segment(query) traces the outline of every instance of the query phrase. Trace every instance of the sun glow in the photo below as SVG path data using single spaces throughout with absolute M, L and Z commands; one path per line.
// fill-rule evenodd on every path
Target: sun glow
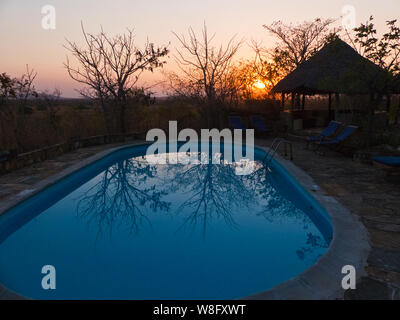
M 259 80 L 257 81 L 253 84 L 254 87 L 260 89 L 264 89 L 266 87 L 264 83 Z

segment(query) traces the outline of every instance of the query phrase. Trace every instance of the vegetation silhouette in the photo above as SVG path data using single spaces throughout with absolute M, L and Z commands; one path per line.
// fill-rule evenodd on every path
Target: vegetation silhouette
M 102 109 L 109 134 L 114 133 L 126 134 L 126 115 L 130 106 L 143 99 L 149 98 L 144 89 L 139 87 L 137 83 L 144 71 L 153 72 L 156 68 L 161 68 L 166 61 L 164 59 L 169 51 L 166 46 L 157 47 L 147 40 L 142 49 L 135 44 L 135 36 L 133 30 L 128 30 L 123 34 L 111 37 L 102 30 L 98 35 L 87 33 L 81 23 L 82 32 L 85 42 L 85 46 L 81 47 L 74 42 L 67 40 L 65 47 L 75 59 L 77 66 L 71 63 L 68 57 L 64 65 L 70 77 L 77 82 L 86 86 L 78 92 L 83 96 L 99 103 Z

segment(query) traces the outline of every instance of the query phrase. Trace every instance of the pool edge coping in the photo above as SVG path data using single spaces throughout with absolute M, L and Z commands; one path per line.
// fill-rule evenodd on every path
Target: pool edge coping
M 238 299 L 239 300 L 318 300 L 343 299 L 344 291 L 341 285 L 342 280 L 345 275 L 341 273 L 343 265 L 351 265 L 355 267 L 357 280 L 366 274 L 367 259 L 370 249 L 368 231 L 357 216 L 348 210 L 333 197 L 326 194 L 323 189 L 317 186 L 312 178 L 304 171 L 289 161 L 276 154 L 273 158 L 295 179 L 297 183 L 317 201 L 327 213 L 333 225 L 333 238 L 327 251 L 317 262 L 300 274 L 268 290 Z M 141 145 L 150 143 L 145 141 L 137 141 L 108 148 L 78 162 L 38 182 L 30 193 L 12 195 L 11 199 L 5 200 L 5 205 L 0 205 L 0 215 L 78 170 L 120 149 Z M 0 300 L 30 299 L 8 289 L 0 283 Z M 254 144 L 255 147 L 267 152 L 270 148 Z
M 150 142 L 142 141 L 130 142 L 112 146 L 80 161 L 64 169 L 57 173 L 43 179 L 36 183 L 30 191 L 23 194 L 19 193 L 11 196 L 6 200 L 4 205 L 0 204 L 0 216 L 20 203 L 32 197 L 61 180 L 96 161 L 101 159 L 114 152 L 120 149 L 147 144 Z M 32 298 L 21 295 L 9 289 L 0 282 L 0 300 L 31 300 Z
M 245 300 L 322 300 L 343 299 L 345 290 L 342 287 L 342 279 L 346 276 L 342 272 L 343 266 L 350 265 L 355 267 L 357 281 L 366 274 L 367 259 L 371 248 L 369 241 L 369 234 L 359 217 L 352 213 L 335 198 L 329 195 L 320 187 L 314 182 L 313 178 L 292 162 L 281 157 L 277 153 L 274 158 L 295 179 L 297 183 L 319 203 L 328 215 L 331 220 L 333 227 L 333 237 L 329 247 L 325 253 L 317 262 L 300 274 L 268 290 L 242 298 Z M 255 146 L 267 152 L 270 148 L 257 145 Z

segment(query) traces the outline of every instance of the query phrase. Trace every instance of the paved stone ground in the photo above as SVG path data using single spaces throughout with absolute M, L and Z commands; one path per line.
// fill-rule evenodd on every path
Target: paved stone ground
M 386 181 L 384 171 L 379 167 L 355 162 L 351 159 L 334 152 L 327 152 L 323 157 L 305 148 L 305 144 L 301 142 L 293 142 L 294 152 L 294 163 L 305 171 L 330 195 L 337 199 L 351 211 L 359 216 L 369 232 L 372 249 L 368 259 L 367 276 L 362 278 L 357 285 L 357 289 L 349 291 L 345 294 L 345 299 L 400 299 L 400 183 L 394 183 Z M 106 145 L 79 149 L 54 159 L 30 166 L 8 174 L 0 176 L 0 203 L 12 195 L 29 191 L 35 183 L 103 150 L 118 145 Z M 270 140 L 257 140 L 257 144 L 269 146 L 271 142 Z
M 121 144 L 110 144 L 105 145 L 83 148 L 62 155 L 54 159 L 43 161 L 45 162 L 37 163 L 32 165 L 4 175 L 0 175 L 0 202 L 10 196 L 24 192 L 29 192 L 36 183 L 52 175 L 61 171 L 66 168 L 79 162 L 83 159 L 90 157 L 103 150 L 120 145 Z
M 306 148 L 306 144 L 302 142 L 293 142 L 294 163 L 310 175 L 318 185 L 344 205 L 352 212 L 360 216 L 362 222 L 368 230 L 370 237 L 371 251 L 368 259 L 367 276 L 362 278 L 357 285 L 357 289 L 346 292 L 344 299 L 395 299 L 400 300 L 400 182 L 391 182 L 387 180 L 386 175 L 381 166 L 360 163 L 333 151 L 328 151 L 322 156 Z M 270 146 L 270 140 L 256 142 L 261 145 Z

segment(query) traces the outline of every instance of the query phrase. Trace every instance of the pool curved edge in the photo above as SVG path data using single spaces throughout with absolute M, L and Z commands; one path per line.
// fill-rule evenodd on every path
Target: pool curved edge
M 367 259 L 370 248 L 367 230 L 358 218 L 342 205 L 334 198 L 328 195 L 320 188 L 315 188 L 316 185 L 310 176 L 291 162 L 275 154 L 274 160 L 295 179 L 298 184 L 321 205 L 328 215 L 333 225 L 333 238 L 327 251 L 316 263 L 299 275 L 276 286 L 266 291 L 242 298 L 237 300 L 311 300 L 342 299 L 344 292 L 341 286 L 342 277 L 346 276 L 340 272 L 345 264 L 355 266 L 357 279 L 364 275 L 367 264 Z M 52 176 L 42 180 L 33 187 L 35 188 L 28 193 L 12 196 L 0 205 L 0 215 L 45 189 L 78 170 L 118 150 L 149 143 L 144 141 L 115 146 L 100 152 L 73 165 Z M 8 289 L 0 283 L 0 300 L 30 299 Z M 254 146 L 267 152 L 269 148 L 256 145 Z
M 277 285 L 269 290 L 239 299 L 250 300 L 321 300 L 342 299 L 345 291 L 342 287 L 342 280 L 345 275 L 342 271 L 343 266 L 348 265 L 355 266 L 357 280 L 366 274 L 365 268 L 367 264 L 368 255 L 371 249 L 369 242 L 369 235 L 367 230 L 358 217 L 353 214 L 333 197 L 326 194 L 323 189 L 317 186 L 310 176 L 291 162 L 275 154 L 278 164 L 286 170 L 306 192 L 314 198 L 322 207 L 328 215 L 333 225 L 333 237 L 329 247 L 325 254 L 314 264 L 302 273 L 291 279 Z M 257 146 L 267 152 L 270 148 Z

